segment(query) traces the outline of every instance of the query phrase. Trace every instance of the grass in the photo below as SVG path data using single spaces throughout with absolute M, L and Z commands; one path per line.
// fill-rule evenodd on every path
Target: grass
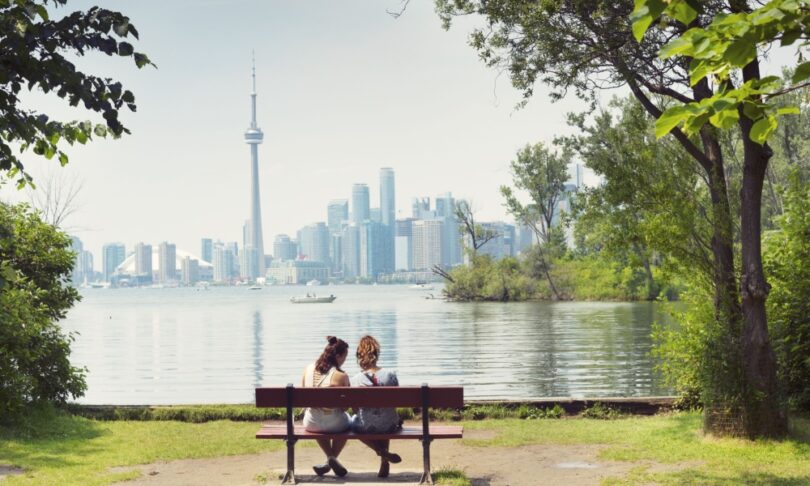
M 189 458 L 202 458 L 255 453 L 280 449 L 284 445 L 279 441 L 261 441 L 254 439 L 257 424 L 249 422 L 215 421 L 201 424 L 177 422 L 96 421 L 51 410 L 42 410 L 31 415 L 24 423 L 12 428 L 0 428 L 0 463 L 22 467 L 26 471 L 23 475 L 7 477 L 3 482 L 4 486 L 23 484 L 102 485 L 139 476 L 139 471 L 110 472 L 110 468 Z
M 604 480 L 607 485 L 645 484 L 774 484 L 789 485 L 810 484 L 810 418 L 795 418 L 790 437 L 782 441 L 749 441 L 708 437 L 700 434 L 701 416 L 696 413 L 677 413 L 647 417 L 627 416 L 616 418 L 603 409 L 584 413 L 595 418 L 551 419 L 534 417 L 528 409 L 517 412 L 527 417 L 464 421 L 466 430 L 489 430 L 488 439 L 463 439 L 466 446 L 496 448 L 543 444 L 552 445 L 596 444 L 605 446 L 599 454 L 602 460 L 626 461 L 637 464 L 627 476 Z M 36 484 L 101 485 L 138 477 L 139 471 L 118 471 L 112 468 L 191 458 L 202 458 L 255 453 L 281 449 L 282 441 L 258 441 L 253 438 L 256 428 L 255 422 L 218 420 L 196 423 L 173 421 L 94 420 L 49 409 L 32 412 L 26 420 L 11 427 L 0 428 L 0 463 L 24 468 L 24 474 L 7 478 L 2 483 L 7 486 Z M 454 486 L 471 484 L 459 468 L 436 471 L 437 483 Z M 277 479 L 260 472 L 254 480 L 275 484 Z M 651 464 L 664 464 L 670 467 L 650 467 Z
M 792 434 L 783 441 L 752 441 L 704 436 L 701 432 L 701 414 L 684 412 L 651 417 L 634 417 L 615 420 L 589 419 L 561 420 L 503 420 L 465 423 L 465 428 L 496 431 L 495 438 L 483 440 L 465 440 L 465 444 L 481 447 L 514 447 L 536 444 L 572 445 L 577 444 L 593 444 L 608 445 L 600 453 L 600 458 L 607 460 L 637 462 L 641 464 L 626 477 L 607 480 L 604 484 L 710 484 L 725 485 L 752 484 L 803 485 L 810 484 L 810 419 L 794 418 Z M 683 466 L 670 471 L 655 472 L 648 466 L 649 462 Z

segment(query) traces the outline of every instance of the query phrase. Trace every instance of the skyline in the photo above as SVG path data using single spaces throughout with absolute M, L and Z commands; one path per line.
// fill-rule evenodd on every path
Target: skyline
M 257 102 L 267 140 L 262 158 L 261 177 L 265 243 L 276 234 L 294 234 L 301 226 L 326 219 L 326 205 L 330 199 L 350 199 L 351 184 L 365 182 L 372 186 L 371 201 L 380 199 L 374 181 L 379 167 L 391 167 L 397 172 L 396 217 L 406 216 L 412 197 L 435 197 L 450 190 L 458 199 L 473 199 L 483 221 L 507 220 L 498 186 L 510 183 L 509 164 L 520 147 L 572 132 L 565 122 L 567 112 L 585 110 L 585 104 L 571 97 L 552 105 L 542 84 L 524 109 L 514 110 L 520 98 L 505 76 L 483 65 L 467 43 L 467 34 L 479 19 L 462 19 L 449 31 L 443 30 L 430 2 L 412 3 L 398 20 L 385 13 L 400 2 L 357 1 L 343 6 L 327 2 L 235 2 L 178 0 L 168 3 L 146 0 L 136 3 L 112 2 L 107 6 L 124 11 L 142 34 L 135 48 L 149 54 L 159 68 L 136 71 L 126 60 L 97 55 L 77 59 L 77 64 L 88 71 L 114 77 L 135 93 L 139 112 L 121 114 L 133 133 L 118 140 L 96 140 L 86 146 L 67 147 L 72 162 L 64 168 L 29 153 L 22 158 L 36 179 L 47 167 L 84 180 L 79 209 L 65 227 L 98 256 L 105 242 L 170 241 L 195 252 L 202 236 L 240 242 L 245 215 L 245 189 L 251 174 L 244 165 L 244 142 L 238 138 L 245 124 L 244 95 L 250 84 L 245 68 L 255 48 L 262 99 Z M 63 99 L 34 93 L 22 100 L 50 115 L 67 120 L 90 118 L 86 111 L 69 109 Z M 28 197 L 7 186 L 0 193 L 1 198 L 23 200 Z M 89 7 L 93 2 L 77 0 L 57 13 Z

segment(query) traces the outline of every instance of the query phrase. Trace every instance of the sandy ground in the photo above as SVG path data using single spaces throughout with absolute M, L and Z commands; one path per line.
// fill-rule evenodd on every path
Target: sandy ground
M 622 476 L 634 467 L 645 465 L 656 471 L 678 469 L 687 465 L 662 465 L 658 464 L 602 461 L 596 458 L 602 446 L 571 446 L 549 445 L 509 448 L 464 446 L 460 440 L 437 440 L 431 446 L 433 471 L 446 468 L 463 470 L 475 486 L 493 485 L 528 486 L 544 484 L 553 485 L 598 485 L 603 478 Z M 127 486 L 144 485 L 223 485 L 242 485 L 279 484 L 286 465 L 286 451 L 278 451 L 265 454 L 176 461 L 134 467 L 142 472 L 141 478 L 119 484 Z M 336 478 L 332 473 L 320 479 L 312 471 L 311 466 L 325 461 L 320 450 L 312 447 L 296 447 L 296 476 L 300 484 L 361 484 L 365 486 L 395 484 L 415 484 L 419 481 L 422 465 L 421 444 L 417 441 L 394 441 L 391 449 L 403 457 L 403 463 L 391 465 L 391 476 L 385 480 L 377 479 L 376 474 L 379 465 L 376 455 L 358 441 L 350 441 L 340 458 L 350 472 L 345 478 Z M 478 434 L 471 431 L 464 434 L 470 438 Z
M 4 479 L 7 476 L 19 474 L 22 474 L 24 471 L 21 469 L 5 465 L 0 464 L 0 481 Z

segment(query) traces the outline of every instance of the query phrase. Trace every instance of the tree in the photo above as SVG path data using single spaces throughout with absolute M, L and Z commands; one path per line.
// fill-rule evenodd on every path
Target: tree
M 71 335 L 64 335 L 57 324 L 79 298 L 79 292 L 68 283 L 75 257 L 69 237 L 41 219 L 25 205 L 12 206 L 0 202 L 0 417 L 10 418 L 22 411 L 28 403 L 42 401 L 63 402 L 69 398 L 82 396 L 86 387 L 83 369 L 73 367 L 69 362 Z
M 657 255 L 672 268 L 681 269 L 686 261 L 691 268 L 681 274 L 698 274 L 707 281 L 711 281 L 713 270 L 710 241 L 711 231 L 710 222 L 705 216 L 708 203 L 705 191 L 699 187 L 700 174 L 689 156 L 675 140 L 665 138 L 656 144 L 653 120 L 633 97 L 615 99 L 588 124 L 584 115 L 572 116 L 569 123 L 581 134 L 560 139 L 562 143 L 576 153 L 586 166 L 602 177 L 603 183 L 578 195 L 579 211 L 574 232 L 586 245 L 593 246 L 628 265 L 635 261 L 643 270 L 647 283 L 647 299 L 656 299 L 659 290 L 653 278 L 652 265 L 653 256 Z
M 437 0 L 437 11 L 447 27 L 456 15 L 479 14 L 485 18 L 486 26 L 472 32 L 471 43 L 488 65 L 508 70 L 514 86 L 523 91 L 525 103 L 532 96 L 535 83 L 542 82 L 552 88 L 552 99 L 560 99 L 570 91 L 594 104 L 597 90 L 626 85 L 645 110 L 658 120 L 659 134 L 670 133 L 703 171 L 710 197 L 711 240 L 714 296 L 714 319 L 725 327 L 724 342 L 716 344 L 727 360 L 725 370 L 704 390 L 706 402 L 725 408 L 720 421 L 706 421 L 710 431 L 743 430 L 746 436 L 782 436 L 787 430 L 786 414 L 777 393 L 774 353 L 768 338 L 765 302 L 768 287 L 762 272 L 760 244 L 760 218 L 762 182 L 772 150 L 763 142 L 776 126 L 774 118 L 789 111 L 780 112 L 762 100 L 762 94 L 779 92 L 775 80 L 760 77 L 758 60 L 764 48 L 785 33 L 787 44 L 806 37 L 806 1 L 792 2 L 801 5 L 784 24 L 767 20 L 781 12 L 764 13 L 769 39 L 761 43 L 758 36 L 740 42 L 734 46 L 744 51 L 735 64 L 743 68 L 724 71 L 716 58 L 697 60 L 688 53 L 696 55 L 701 46 L 715 52 L 731 50 L 732 40 L 717 33 L 718 44 L 711 43 L 712 35 L 689 34 L 693 50 L 677 47 L 658 57 L 663 47 L 693 28 L 702 28 L 736 15 L 746 15 L 741 23 L 751 25 L 764 20 L 747 16 L 747 1 L 701 2 L 702 12 L 690 20 L 680 12 L 696 2 L 650 0 L 647 12 L 635 11 L 631 1 L 563 0 L 538 2 L 527 0 Z M 740 199 L 740 225 L 743 238 L 739 282 L 735 268 L 734 223 L 718 126 L 739 129 L 744 145 L 745 166 Z M 723 421 L 741 421 L 741 426 L 723 430 Z M 730 101 L 714 98 L 717 93 L 727 94 L 735 89 L 743 90 L 729 95 Z M 696 110 L 694 103 L 708 105 L 715 112 Z M 742 85 L 734 86 L 732 73 L 739 73 Z M 797 68 L 797 73 L 807 71 L 806 62 Z M 667 108 L 679 110 L 662 117 Z M 736 121 L 730 111 L 740 111 Z M 720 83 L 708 76 L 720 75 Z M 629 17 L 633 14 L 636 23 L 632 26 Z
M 19 188 L 33 182 L 14 149 L 24 152 L 30 148 L 34 153 L 50 159 L 56 156 L 62 167 L 68 163 L 68 155 L 63 151 L 61 142 L 84 144 L 93 137 L 118 136 L 131 132 L 119 121 L 119 112 L 123 107 L 136 111 L 135 98 L 132 92 L 123 88 L 121 83 L 109 78 L 83 73 L 67 56 L 82 56 L 92 51 L 132 58 L 138 68 L 153 64 L 146 55 L 135 51 L 133 45 L 125 40 L 131 35 L 137 40 L 138 32 L 128 17 L 118 12 L 96 7 L 67 14 L 57 19 L 51 19 L 48 6 L 63 7 L 68 0 L 1 0 L 0 5 L 0 111 L 0 172 L 16 178 Z M 82 105 L 85 109 L 102 115 L 104 123 L 53 120 L 46 115 L 23 107 L 19 96 L 24 87 L 29 90 L 36 88 L 45 93 L 53 92 L 72 106 Z
M 475 255 L 480 248 L 493 239 L 499 236 L 497 232 L 483 226 L 475 221 L 475 210 L 470 202 L 462 200 L 456 203 L 455 212 L 456 219 L 459 221 L 461 231 L 472 246 L 468 249 Z
M 69 227 L 65 227 L 65 223 L 79 208 L 79 196 L 83 187 L 83 181 L 75 176 L 66 176 L 62 170 L 51 170 L 44 176 L 44 180 L 39 182 L 36 187 L 28 187 L 29 204 L 41 213 L 42 219 L 53 226 L 68 231 Z
M 518 190 L 527 192 L 532 203 L 524 204 L 519 201 L 512 188 L 503 185 L 500 190 L 505 199 L 505 207 L 519 222 L 528 226 L 533 230 L 541 246 L 537 250 L 537 264 L 547 280 L 556 299 L 560 300 L 561 296 L 550 275 L 550 258 L 543 249 L 552 250 L 554 217 L 559 217 L 559 203 L 565 192 L 565 183 L 568 179 L 568 166 L 571 161 L 571 153 L 564 149 L 561 155 L 549 150 L 542 142 L 534 145 L 528 145 L 517 152 L 517 157 L 511 164 L 513 183 Z

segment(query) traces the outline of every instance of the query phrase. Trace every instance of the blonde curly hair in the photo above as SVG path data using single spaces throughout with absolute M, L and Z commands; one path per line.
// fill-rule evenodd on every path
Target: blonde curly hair
M 380 346 L 377 340 L 371 336 L 367 335 L 362 337 L 357 347 L 356 356 L 358 364 L 363 370 L 375 367 L 379 358 L 380 350 Z

